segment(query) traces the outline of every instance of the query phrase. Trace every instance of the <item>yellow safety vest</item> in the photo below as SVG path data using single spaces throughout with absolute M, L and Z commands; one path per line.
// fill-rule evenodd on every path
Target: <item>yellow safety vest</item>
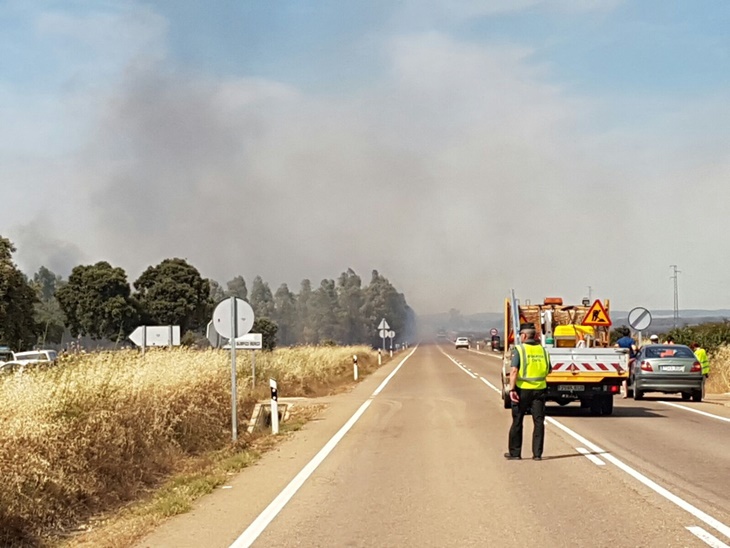
M 697 348 L 694 353 L 701 365 L 702 373 L 706 375 L 709 374 L 710 367 L 708 358 L 705 349 L 701 348 Z
M 520 357 L 520 365 L 516 382 L 517 387 L 524 389 L 540 390 L 547 388 L 546 378 L 550 371 L 550 362 L 546 351 L 541 345 L 522 344 L 516 346 L 518 352 Z

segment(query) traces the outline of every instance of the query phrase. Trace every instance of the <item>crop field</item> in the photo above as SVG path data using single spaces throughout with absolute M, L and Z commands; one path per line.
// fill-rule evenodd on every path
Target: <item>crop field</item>
M 3 480 L 0 484 L 0 542 L 2 546 L 43 544 L 48 535 L 72 529 L 91 515 L 120 506 L 156 486 L 175 469 L 181 459 L 230 446 L 231 373 L 229 352 L 213 350 L 160 349 L 148 351 L 144 356 L 133 350 L 67 356 L 54 368 L 0 377 L 0 462 Z M 268 378 L 277 379 L 280 396 L 314 396 L 330 393 L 352 379 L 352 355 L 357 353 L 360 372 L 363 376 L 377 368 L 377 354 L 368 347 L 297 347 L 256 354 L 256 394 L 252 390 L 250 352 L 240 352 L 237 359 L 239 414 L 239 432 L 243 432 L 255 401 L 268 398 Z M 244 448 L 249 441 L 243 433 L 239 445 Z
M 706 390 L 709 393 L 730 393 L 730 346 L 725 345 L 720 347 L 709 355 L 710 365 L 710 375 L 707 381 Z

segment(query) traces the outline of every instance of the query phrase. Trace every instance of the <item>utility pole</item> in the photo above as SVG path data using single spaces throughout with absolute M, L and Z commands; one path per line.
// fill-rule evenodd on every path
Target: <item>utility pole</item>
M 588 290 L 588 298 L 592 303 L 592 286 L 588 285 L 590 286 L 587 286 Z
M 677 265 L 669 265 L 673 273 L 670 279 L 673 279 L 674 287 L 674 299 L 673 320 L 674 328 L 676 329 L 678 325 L 679 319 L 678 290 L 678 274 L 682 272 L 677 269 Z

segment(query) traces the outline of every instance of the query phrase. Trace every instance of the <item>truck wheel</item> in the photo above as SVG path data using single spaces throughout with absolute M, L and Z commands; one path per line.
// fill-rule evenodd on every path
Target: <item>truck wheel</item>
M 601 397 L 595 395 L 590 402 L 590 411 L 591 415 L 596 416 L 600 416 L 602 413 L 602 404 Z
M 608 416 L 613 414 L 614 402 L 613 397 L 609 395 L 602 397 L 603 401 L 602 402 L 601 411 L 604 416 Z

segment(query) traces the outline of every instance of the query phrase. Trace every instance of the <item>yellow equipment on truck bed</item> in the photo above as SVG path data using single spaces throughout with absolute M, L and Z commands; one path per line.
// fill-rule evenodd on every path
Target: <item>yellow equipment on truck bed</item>
M 504 408 L 511 408 L 508 390 L 512 356 L 515 340 L 519 341 L 519 324 L 529 322 L 535 325 L 537 336 L 550 355 L 552 371 L 547 378 L 547 400 L 563 405 L 576 401 L 596 415 L 610 415 L 613 411 L 613 396 L 619 393 L 622 381 L 628 379 L 629 359 L 628 349 L 610 347 L 610 336 L 609 301 L 604 302 L 599 315 L 607 325 L 587 326 L 583 324 L 587 314 L 595 308 L 585 300 L 579 305 L 564 305 L 561 298 L 547 298 L 541 304 L 519 303 L 512 292 L 511 297 L 505 300 L 504 328 L 505 340 L 503 359 L 502 384 Z

